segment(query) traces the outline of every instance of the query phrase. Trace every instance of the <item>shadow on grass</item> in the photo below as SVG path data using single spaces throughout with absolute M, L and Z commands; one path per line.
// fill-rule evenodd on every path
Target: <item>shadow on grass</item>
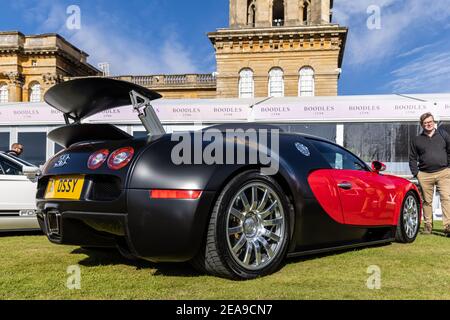
M 433 227 L 432 231 L 432 235 L 443 237 L 445 238 L 450 237 L 450 235 L 444 233 L 444 228 L 438 227 Z M 421 235 L 423 236 L 424 226 L 420 227 L 419 235 Z M 425 235 L 428 236 L 430 235 Z
M 77 248 L 71 252 L 71 254 L 86 255 L 88 256 L 78 263 L 82 266 L 90 267 L 114 265 L 124 265 L 136 267 L 136 270 L 147 270 L 152 271 L 153 276 L 164 276 L 187 277 L 198 277 L 204 275 L 195 270 L 189 263 L 154 263 L 139 259 L 131 260 L 123 257 L 116 248 Z
M 444 233 L 444 231 L 439 229 L 435 230 L 437 229 L 433 229 L 432 231 L 432 235 L 438 236 L 442 237 L 447 238 L 449 237 L 450 239 L 450 235 Z
M 32 231 L 18 231 L 4 232 L 0 232 L 0 238 L 13 237 L 19 237 L 38 236 L 44 236 L 43 232 L 39 230 L 34 230 Z
M 114 265 L 126 265 L 135 267 L 138 270 L 147 270 L 152 271 L 152 274 L 156 276 L 192 277 L 198 277 L 207 275 L 199 272 L 188 263 L 154 263 L 139 259 L 131 260 L 125 258 L 114 248 L 77 248 L 70 253 L 73 254 L 86 255 L 88 256 L 79 262 L 80 265 L 88 267 L 92 267 Z M 389 246 L 391 243 L 372 245 L 365 247 L 342 249 L 334 251 L 314 254 L 297 257 L 287 258 L 283 261 L 278 270 L 282 270 L 286 265 L 333 256 L 350 252 L 366 250 L 370 248 L 375 248 Z
M 338 249 L 333 251 L 320 253 L 311 254 L 303 256 L 294 257 L 286 259 L 285 263 L 286 264 L 284 265 L 297 263 L 312 260 L 318 259 L 326 257 L 335 256 L 350 252 L 357 252 L 366 250 L 371 248 L 375 248 L 386 247 L 391 245 L 391 243 L 382 243 L 378 244 L 370 245 L 354 248 L 350 248 Z

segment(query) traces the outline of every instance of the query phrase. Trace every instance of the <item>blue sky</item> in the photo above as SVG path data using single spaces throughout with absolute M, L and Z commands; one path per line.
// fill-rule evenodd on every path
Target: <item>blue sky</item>
M 204 0 L 186 1 L 164 0 L 83 0 L 79 1 L 53 0 L 0 0 L 0 30 L 18 30 L 26 34 L 54 32 L 59 33 L 80 48 L 90 54 L 89 62 L 95 65 L 99 62 L 108 61 L 114 74 L 201 73 L 215 72 L 214 50 L 206 35 L 209 31 L 228 26 L 228 0 Z M 423 93 L 450 92 L 450 7 L 447 0 L 335 0 L 334 21 L 350 28 L 339 87 L 339 94 Z M 78 5 L 81 10 L 81 30 L 70 30 L 66 28 L 67 8 L 71 5 Z M 381 29 L 369 29 L 366 22 L 373 14 L 366 11 L 372 4 L 380 7 Z

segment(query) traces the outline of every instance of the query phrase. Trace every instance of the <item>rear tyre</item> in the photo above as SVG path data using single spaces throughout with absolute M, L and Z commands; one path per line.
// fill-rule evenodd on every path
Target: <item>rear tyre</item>
M 263 175 L 258 171 L 250 171 L 239 175 L 230 181 L 220 194 L 213 209 L 207 232 L 206 244 L 191 264 L 198 269 L 222 277 L 233 279 L 251 279 L 273 273 L 278 269 L 286 254 L 289 240 L 290 215 L 292 207 L 288 198 L 280 186 L 273 178 Z
M 404 243 L 410 243 L 414 242 L 417 236 L 419 231 L 420 213 L 420 206 L 419 201 L 417 196 L 413 191 L 409 191 L 406 195 L 403 201 L 400 214 L 395 237 L 397 242 Z

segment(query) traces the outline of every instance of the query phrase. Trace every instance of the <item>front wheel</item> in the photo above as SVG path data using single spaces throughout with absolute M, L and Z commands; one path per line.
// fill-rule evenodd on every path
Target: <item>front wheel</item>
M 411 243 L 415 240 L 417 236 L 419 231 L 420 221 L 420 204 L 417 196 L 414 192 L 410 191 L 406 195 L 402 204 L 399 220 L 396 231 L 396 235 L 395 237 L 397 242 L 406 243 Z
M 291 207 L 290 202 L 286 194 L 275 180 L 256 171 L 252 171 L 241 174 L 233 179 L 224 189 L 217 200 L 211 216 L 205 246 L 196 259 L 208 272 L 218 276 L 234 279 L 250 279 L 269 274 L 277 270 L 285 256 L 289 240 L 290 213 Z

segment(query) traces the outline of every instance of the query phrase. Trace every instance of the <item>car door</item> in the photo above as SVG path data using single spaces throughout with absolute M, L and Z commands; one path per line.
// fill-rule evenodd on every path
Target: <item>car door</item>
M 22 172 L 22 165 L 10 159 L 3 154 L 0 154 L 0 214 L 6 214 L 14 212 L 15 213 L 21 210 L 32 209 L 36 209 L 35 200 L 37 184 L 28 179 Z
M 310 139 L 311 142 L 327 161 L 330 165 L 332 169 L 326 170 L 326 174 L 332 177 L 337 188 L 342 210 L 343 218 L 345 224 L 361 226 L 369 226 L 388 225 L 392 224 L 393 218 L 396 208 L 396 200 L 401 197 L 401 191 L 397 191 L 392 179 L 371 171 L 364 162 L 343 148 L 333 144 L 320 140 Z

